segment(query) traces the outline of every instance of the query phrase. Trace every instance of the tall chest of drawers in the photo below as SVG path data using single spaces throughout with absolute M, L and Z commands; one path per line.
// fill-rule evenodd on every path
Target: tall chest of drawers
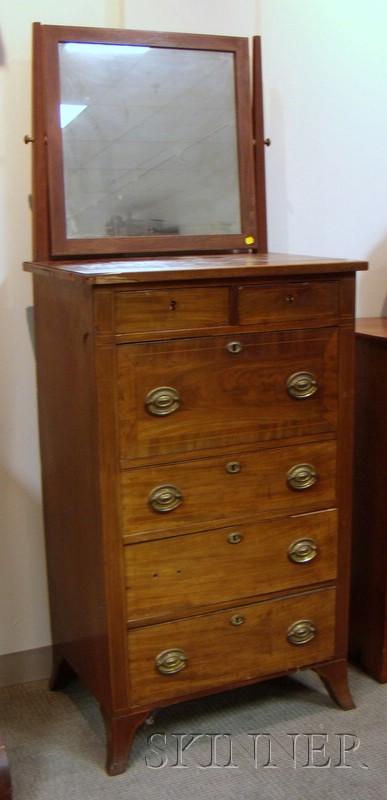
M 354 707 L 347 685 L 347 632 L 350 536 L 355 271 L 366 264 L 268 254 L 151 259 L 100 263 L 28 263 L 24 268 L 33 272 L 44 507 L 54 651 L 53 687 L 61 687 L 75 671 L 97 697 L 106 723 L 108 773 L 116 774 L 125 770 L 133 736 L 151 709 L 306 668 L 314 668 L 342 709 Z

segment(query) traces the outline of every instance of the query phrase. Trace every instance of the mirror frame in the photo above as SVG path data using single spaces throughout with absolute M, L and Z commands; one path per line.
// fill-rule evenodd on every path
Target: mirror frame
M 254 159 L 254 147 L 249 72 L 249 42 L 246 38 L 192 34 L 42 25 L 35 22 L 33 27 L 34 123 L 34 190 L 33 197 L 34 219 L 34 257 L 57 259 L 81 257 L 130 257 L 136 255 L 239 252 L 257 251 L 265 252 L 266 221 L 264 208 L 257 210 L 255 180 L 258 176 L 260 183 L 257 193 L 264 200 L 264 178 Z M 241 232 L 236 234 L 190 235 L 168 234 L 133 236 L 111 236 L 91 238 L 68 238 L 66 232 L 62 139 L 59 118 L 60 90 L 59 57 L 59 44 L 66 42 L 103 43 L 144 45 L 156 47 L 232 52 L 234 59 L 235 94 L 241 225 Z M 262 108 L 261 91 L 258 100 L 258 118 Z M 257 98 L 254 97 L 254 115 L 256 119 Z

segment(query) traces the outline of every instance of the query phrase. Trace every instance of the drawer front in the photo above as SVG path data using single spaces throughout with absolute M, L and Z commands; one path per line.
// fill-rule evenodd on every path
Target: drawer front
M 250 680 L 279 672 L 284 672 L 331 658 L 334 654 L 335 642 L 334 618 L 335 614 L 335 593 L 333 588 L 297 596 L 234 608 L 229 610 L 129 631 L 130 679 L 133 704 L 144 704 L 191 694 L 197 691 Z
M 160 615 L 183 613 L 185 609 L 269 593 L 336 579 L 337 514 L 334 510 L 264 522 L 129 545 L 125 546 L 125 567 L 128 621 L 150 618 Z
M 242 286 L 239 290 L 239 323 L 244 324 L 310 320 L 314 321 L 321 318 L 337 317 L 339 312 L 339 287 L 338 282 L 332 281 L 310 282 L 285 282 L 269 284 Z
M 124 535 L 129 537 L 143 531 L 182 530 L 184 525 L 202 526 L 206 521 L 238 518 L 271 512 L 294 514 L 336 506 L 336 449 L 334 441 L 328 441 L 233 455 L 224 457 L 202 459 L 131 470 L 122 470 L 122 530 Z
M 115 292 L 115 327 L 116 333 L 128 333 L 146 331 L 160 331 L 177 330 L 189 328 L 212 327 L 228 324 L 229 314 L 229 296 L 228 289 L 222 287 L 199 288 L 147 290 L 132 292 Z
M 247 334 L 233 338 L 221 336 L 137 344 L 122 344 L 117 349 L 119 439 L 121 459 L 127 459 L 170 452 L 185 452 L 189 450 L 277 439 L 313 433 L 319 434 L 336 430 L 337 417 L 337 330 L 333 328 L 266 334 Z

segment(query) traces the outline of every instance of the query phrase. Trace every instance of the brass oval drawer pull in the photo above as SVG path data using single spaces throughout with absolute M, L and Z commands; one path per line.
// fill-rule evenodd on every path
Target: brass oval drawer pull
M 180 396 L 178 391 L 172 387 L 164 386 L 162 387 L 158 387 L 150 391 L 146 397 L 145 404 L 148 412 L 153 415 L 158 416 L 165 416 L 171 414 L 180 407 Z
M 316 557 L 318 550 L 316 542 L 310 538 L 303 538 L 295 541 L 288 547 L 288 555 L 290 560 L 296 563 L 304 563 L 312 561 Z
M 245 617 L 243 615 L 235 614 L 237 615 L 233 615 L 230 619 L 230 624 L 234 626 L 238 626 L 242 625 L 245 621 Z
M 287 472 L 287 482 L 292 489 L 300 491 L 311 488 L 317 482 L 317 475 L 314 467 L 310 464 L 299 464 L 294 466 Z
M 167 675 L 175 674 L 185 668 L 188 662 L 188 658 L 185 652 L 179 648 L 172 648 L 162 652 L 156 657 L 155 662 L 157 668 L 160 673 Z
M 227 344 L 227 349 L 230 353 L 235 354 L 239 353 L 242 349 L 242 344 L 238 341 L 232 341 Z
M 316 627 L 312 620 L 299 620 L 290 625 L 287 631 L 287 639 L 291 644 L 300 645 L 306 644 L 314 638 L 317 632 Z
M 225 468 L 227 472 L 231 474 L 235 474 L 239 472 L 241 470 L 241 466 L 240 462 L 234 461 L 232 461 L 227 463 Z
M 233 544 L 240 543 L 243 539 L 243 535 L 238 532 L 234 532 L 227 535 L 227 542 L 231 544 Z
M 289 395 L 295 399 L 305 399 L 314 395 L 318 389 L 317 384 L 316 377 L 313 373 L 305 371 L 300 371 L 295 373 L 294 373 L 286 380 L 286 387 Z
M 151 506 L 156 512 L 163 513 L 172 511 L 178 507 L 183 499 L 179 489 L 173 485 L 162 485 L 154 488 L 151 492 L 148 499 Z

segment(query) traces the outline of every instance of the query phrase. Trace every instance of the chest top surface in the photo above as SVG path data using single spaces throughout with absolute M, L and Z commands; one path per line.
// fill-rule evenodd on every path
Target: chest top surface
M 311 276 L 321 274 L 347 273 L 367 269 L 367 263 L 363 261 L 314 257 L 288 254 L 267 253 L 263 254 L 241 254 L 202 256 L 170 257 L 91 261 L 62 262 L 58 265 L 55 261 L 46 260 L 25 262 L 24 269 L 34 273 L 67 280 L 76 280 L 93 284 L 138 283 L 217 279 L 221 278 L 256 279 L 272 277 L 281 278 L 299 275 Z

